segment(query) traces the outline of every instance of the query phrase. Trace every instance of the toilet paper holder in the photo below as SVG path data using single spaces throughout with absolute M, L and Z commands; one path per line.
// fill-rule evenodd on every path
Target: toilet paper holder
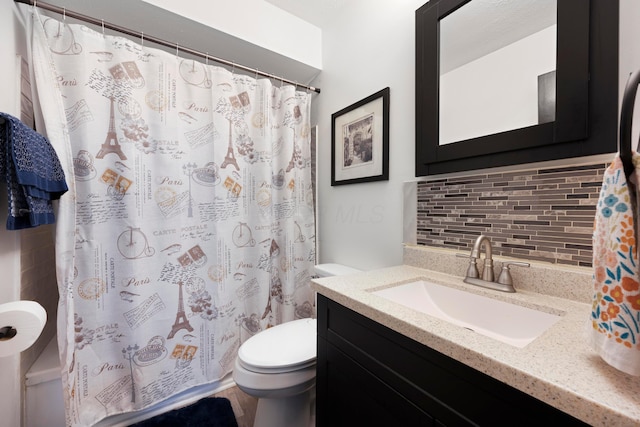
M 45 309 L 36 301 L 21 300 L 0 304 L 0 359 L 7 356 L 15 355 L 25 350 L 34 344 L 42 332 L 46 323 L 47 315 Z

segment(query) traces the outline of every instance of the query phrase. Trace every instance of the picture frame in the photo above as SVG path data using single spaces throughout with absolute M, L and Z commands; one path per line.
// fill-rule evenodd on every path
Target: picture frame
M 389 180 L 389 107 L 390 89 L 387 87 L 337 112 L 332 114 L 331 129 L 332 134 L 331 159 L 332 166 L 331 175 L 331 186 L 368 182 Z

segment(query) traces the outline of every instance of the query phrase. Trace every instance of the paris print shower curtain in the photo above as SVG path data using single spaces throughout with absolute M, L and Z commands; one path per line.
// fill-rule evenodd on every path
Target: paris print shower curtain
M 310 95 L 289 86 L 278 87 L 267 80 L 245 76 L 87 28 L 33 13 L 32 50 L 38 95 L 48 135 L 64 166 L 70 190 L 61 200 L 57 217 L 56 248 L 59 294 L 58 332 L 68 426 L 91 425 L 108 416 L 147 407 L 194 386 L 214 382 L 230 373 L 240 344 L 258 331 L 282 322 L 312 316 L 314 308 L 309 282 L 315 256 L 309 137 Z

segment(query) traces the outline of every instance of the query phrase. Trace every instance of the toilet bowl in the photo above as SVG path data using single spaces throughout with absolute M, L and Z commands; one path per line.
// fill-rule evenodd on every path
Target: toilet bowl
M 307 427 L 315 425 L 315 397 L 317 321 L 309 318 L 287 322 L 265 330 L 256 334 L 247 340 L 240 346 L 234 367 L 233 378 L 238 388 L 250 395 L 258 398 L 254 427 Z M 337 264 L 325 264 L 316 266 L 316 274 L 322 277 L 358 272 L 359 270 Z
M 246 393 L 258 398 L 258 405 L 256 413 L 254 427 L 288 426 L 293 427 L 308 427 L 312 416 L 312 390 L 315 384 L 316 372 L 316 319 L 299 319 L 267 329 L 253 336 L 243 343 L 238 352 L 234 367 L 233 378 L 239 388 Z

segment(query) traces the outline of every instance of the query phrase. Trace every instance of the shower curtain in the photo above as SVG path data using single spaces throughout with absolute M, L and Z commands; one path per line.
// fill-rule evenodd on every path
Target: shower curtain
M 314 315 L 313 295 L 309 283 L 315 257 L 313 203 L 310 167 L 310 95 L 287 85 L 279 87 L 266 80 L 238 74 L 175 54 L 40 15 L 34 10 L 32 34 L 33 68 L 46 131 L 64 166 L 70 191 L 61 199 L 57 214 L 56 251 L 59 292 L 58 332 L 68 426 L 89 426 L 108 416 L 145 408 L 197 385 L 216 382 L 230 372 L 240 344 L 254 333 L 282 322 Z

